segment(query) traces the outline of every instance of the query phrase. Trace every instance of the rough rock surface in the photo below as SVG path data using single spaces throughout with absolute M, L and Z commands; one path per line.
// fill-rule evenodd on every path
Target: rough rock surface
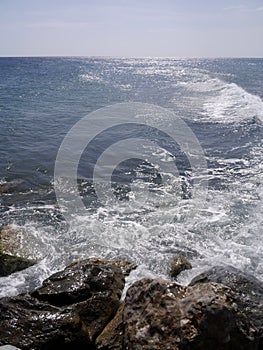
M 17 252 L 19 249 L 19 236 L 20 232 L 14 228 L 10 226 L 6 226 L 0 230 L 0 277 L 7 276 L 15 272 L 22 270 L 35 264 L 35 261 L 24 256 L 20 256 Z
M 21 228 L 14 227 L 10 225 L 7 226 L 4 226 L 0 231 L 0 250 L 1 252 L 6 254 L 17 255 L 18 251 L 19 251 L 21 238 L 23 231 Z
M 122 318 L 119 312 L 97 340 L 98 349 L 103 350 L 111 349 L 116 350 L 126 349 L 157 350 L 199 350 L 203 349 L 224 350 L 258 350 L 257 331 L 237 306 L 232 291 L 224 285 L 215 283 L 200 284 L 190 287 L 185 287 L 159 279 L 144 279 L 137 282 L 128 289 L 123 307 Z M 117 338 L 114 348 L 112 341 Z
M 42 251 L 45 251 L 45 247 L 44 243 L 36 239 L 32 231 L 29 227 L 26 227 L 14 225 L 8 225 L 3 227 L 0 231 L 0 251 L 5 254 L 9 254 L 10 255 L 19 257 L 30 260 L 37 261 L 41 260 L 43 257 L 41 254 Z
M 124 284 L 124 274 L 120 266 L 128 271 L 132 264 L 118 262 L 95 259 L 89 259 L 77 263 L 73 263 L 64 270 L 53 275 L 43 282 L 43 286 L 31 293 L 10 298 L 4 298 L 0 300 L 0 345 L 11 344 L 23 349 L 37 350 L 42 349 L 57 349 L 60 345 L 65 349 L 93 349 L 95 338 L 104 328 L 114 315 L 118 307 Z
M 124 277 L 136 266 L 126 261 L 111 261 L 96 259 L 89 259 L 69 265 L 62 271 L 54 274 L 44 281 L 41 287 L 31 293 L 0 299 L 0 345 L 12 344 L 22 350 L 56 350 L 60 347 L 67 350 L 73 349 L 88 350 L 202 350 L 206 349 L 221 350 L 262 350 L 260 335 L 262 335 L 260 311 L 262 306 L 262 283 L 234 268 L 217 267 L 195 278 L 190 286 L 183 286 L 160 279 L 143 279 L 134 283 L 128 290 L 125 298 L 120 306 L 120 299 L 124 285 Z
M 194 285 L 197 283 L 201 283 L 214 282 L 221 283 L 231 288 L 235 293 L 238 300 L 238 304 L 244 311 L 252 321 L 256 327 L 260 330 L 261 336 L 263 339 L 263 283 L 254 277 L 239 270 L 231 266 L 215 266 L 209 270 L 197 276 L 191 281 L 190 285 Z M 263 343 L 262 346 L 263 349 Z
M 175 278 L 183 271 L 187 269 L 191 269 L 192 267 L 191 263 L 182 255 L 176 255 L 173 259 L 171 265 L 171 267 L 169 273 L 171 277 Z

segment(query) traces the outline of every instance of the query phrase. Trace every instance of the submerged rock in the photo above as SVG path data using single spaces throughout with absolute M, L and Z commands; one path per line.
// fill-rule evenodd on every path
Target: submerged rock
M 89 259 L 69 265 L 62 271 L 54 274 L 44 281 L 42 286 L 31 293 L 9 298 L 0 299 L 0 345 L 11 344 L 24 350 L 55 349 L 62 345 L 64 349 L 93 349 L 95 339 L 102 331 L 114 315 L 118 307 L 125 281 L 122 269 L 124 265 L 128 270 L 129 262 L 124 263 L 94 259 Z
M 169 273 L 171 277 L 175 278 L 183 271 L 188 269 L 192 269 L 192 266 L 190 262 L 182 255 L 176 255 L 173 259 L 171 263 L 171 267 Z
M 15 181 L 5 182 L 0 182 L 0 194 L 6 193 L 10 193 L 14 191 L 23 181 L 24 180 L 15 180 L 17 181 L 13 180 Z

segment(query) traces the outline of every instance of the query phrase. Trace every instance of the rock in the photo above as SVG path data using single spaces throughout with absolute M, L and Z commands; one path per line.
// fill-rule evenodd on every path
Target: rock
M 105 328 L 96 340 L 96 348 L 99 350 L 122 350 L 123 348 L 123 340 L 124 330 L 123 317 L 124 303 L 122 303 L 117 312 L 115 316 Z
M 12 255 L 16 255 L 18 250 L 19 250 L 22 232 L 21 230 L 17 228 L 10 225 L 6 226 L 4 226 L 0 231 L 0 252 L 3 253 Z
M 120 268 L 124 275 L 127 276 L 129 275 L 131 271 L 136 269 L 138 266 L 138 265 L 126 260 L 114 260 L 114 263 L 116 267 Z
M 23 181 L 24 180 L 13 180 L 15 181 L 6 182 L 0 181 L 0 194 L 6 193 L 10 193 L 14 191 Z
M 0 277 L 7 276 L 15 272 L 22 270 L 35 264 L 34 260 L 24 256 L 20 256 L 17 252 L 19 251 L 20 241 L 20 237 L 21 231 L 11 226 L 5 226 L 0 232 Z
M 170 276 L 174 278 L 178 276 L 182 271 L 188 269 L 192 269 L 192 265 L 190 263 L 184 256 L 180 255 L 176 255 L 173 259 L 172 263 L 171 264 L 170 273 L 169 271 Z
M 114 265 L 116 267 L 121 269 L 122 273 L 126 276 L 128 276 L 132 270 L 136 269 L 137 267 L 137 265 L 129 261 L 125 260 L 104 260 L 95 258 L 91 258 L 90 261 L 93 263 L 97 263 L 106 265 L 110 266 Z
M 61 271 L 54 274 L 44 281 L 41 287 L 32 292 L 14 297 L 0 299 L 0 350 L 2 345 L 11 344 L 23 350 L 56 350 L 60 347 L 66 350 L 74 349 L 107 350 L 137 349 L 146 350 L 201 350 L 205 349 L 222 350 L 259 350 L 263 347 L 260 336 L 261 331 L 258 313 L 254 320 L 253 313 L 261 310 L 262 283 L 252 277 L 242 273 L 236 269 L 217 267 L 198 277 L 187 287 L 159 279 L 146 278 L 136 282 L 128 289 L 125 299 L 120 306 L 120 299 L 124 286 L 125 276 L 136 266 L 130 262 L 118 260 L 112 261 L 97 259 L 88 259 L 83 261 L 73 263 Z M 211 281 L 212 279 L 219 280 L 226 284 Z M 253 305 L 248 309 L 250 301 Z
M 89 259 L 69 265 L 62 271 L 54 274 L 44 281 L 42 286 L 31 293 L 10 298 L 3 298 L 0 302 L 0 345 L 11 344 L 24 349 L 44 350 L 55 349 L 62 345 L 64 349 L 93 349 L 95 340 L 115 314 L 118 307 L 125 281 L 124 274 L 121 270 L 124 264 L 128 270 L 128 263 L 124 263 L 94 259 Z
M 4 298 L 0 300 L 0 344 L 11 344 L 25 350 L 49 349 L 53 349 L 61 347 L 64 349 L 70 349 L 72 345 L 79 349 L 83 349 L 91 344 L 82 324 L 80 317 L 73 310 L 69 308 L 60 309 L 37 300 L 28 295 L 21 295 L 21 296 L 9 298 Z
M 96 259 L 91 259 L 71 264 L 68 268 L 61 272 L 55 274 L 43 282 L 43 286 L 35 291 L 31 295 L 40 300 L 47 301 L 51 304 L 57 306 L 76 304 L 74 307 L 78 312 L 87 329 L 89 336 L 92 341 L 101 332 L 118 308 L 119 302 L 125 282 L 124 275 L 119 267 L 117 267 L 114 261 L 108 261 Z
M 3 346 L 0 346 L 0 350 L 21 350 L 19 349 L 18 348 L 11 345 L 7 345 Z
M 261 333 L 263 339 L 263 283 L 254 277 L 239 270 L 231 266 L 215 266 L 209 270 L 197 276 L 191 281 L 190 285 L 194 285 L 197 283 L 201 283 L 214 282 L 221 283 L 231 288 L 235 292 L 238 305 L 248 316 L 252 321 L 254 325 L 258 328 Z
M 169 350 L 199 350 L 203 349 L 224 350 L 256 350 L 258 345 L 255 336 L 257 331 L 250 323 L 245 314 L 236 306 L 231 289 L 221 284 L 214 283 L 198 284 L 191 287 L 185 287 L 159 279 L 144 279 L 137 282 L 128 289 L 123 312 L 124 331 L 123 342 L 123 349 L 160 350 L 164 349 Z
M 14 225 L 8 225 L 3 227 L 0 231 L 0 252 L 11 255 L 19 257 L 26 259 L 37 261 L 40 259 L 39 253 L 45 250 L 44 244 L 36 239 L 30 228 L 27 228 Z
M 0 277 L 7 276 L 13 273 L 27 268 L 35 264 L 35 262 L 33 261 L 14 256 L 12 256 L 5 254 L 1 254 L 0 252 Z

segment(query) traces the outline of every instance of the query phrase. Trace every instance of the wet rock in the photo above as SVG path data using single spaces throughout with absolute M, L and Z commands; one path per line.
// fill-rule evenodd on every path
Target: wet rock
M 125 276 L 128 276 L 132 270 L 136 269 L 137 267 L 138 266 L 134 263 L 127 260 L 104 260 L 96 258 L 92 258 L 91 257 L 90 262 L 95 263 L 97 263 L 109 266 L 114 266 L 120 269 Z
M 61 346 L 65 349 L 70 349 L 70 346 L 75 346 L 80 349 L 84 349 L 84 346 L 88 346 L 90 343 L 82 324 L 81 320 L 78 314 L 71 309 L 60 309 L 37 300 L 28 295 L 21 295 L 21 296 L 9 298 L 4 298 L 0 300 L 0 344 L 11 344 L 22 349 L 54 349 Z
M 261 328 L 256 326 L 252 314 L 260 309 L 261 282 L 242 274 L 237 274 L 237 270 L 217 268 L 193 281 L 191 286 L 183 286 L 160 279 L 143 279 L 134 283 L 128 290 L 124 301 L 120 304 L 120 298 L 123 291 L 125 276 L 136 266 L 126 261 L 112 261 L 97 259 L 88 259 L 70 265 L 62 271 L 54 274 L 43 282 L 42 286 L 31 293 L 0 300 L 0 345 L 11 344 L 23 350 L 56 350 L 60 347 L 67 350 L 73 349 L 108 350 L 136 349 L 147 350 L 201 350 L 205 349 L 222 350 L 260 350 L 262 346 L 260 338 Z M 208 279 L 220 279 L 227 285 L 211 281 Z M 252 301 L 252 308 L 247 312 L 248 300 Z
M 231 266 L 215 266 L 209 270 L 197 276 L 191 281 L 190 285 L 194 285 L 197 283 L 201 283 L 214 282 L 221 283 L 231 288 L 235 292 L 237 301 L 239 307 L 243 309 L 244 311 L 252 321 L 255 326 L 259 329 L 263 339 L 263 283 L 254 277 L 235 268 Z
M 14 191 L 23 181 L 21 180 L 15 180 L 17 181 L 13 180 L 15 181 L 5 182 L 0 182 L 0 194 L 6 193 L 10 193 Z
M 250 323 L 248 319 L 236 305 L 231 289 L 221 284 L 214 283 L 198 284 L 191 287 L 184 287 L 158 279 L 144 279 L 131 286 L 127 292 L 123 314 L 124 327 L 123 348 L 128 349 L 159 350 L 163 349 L 170 350 L 210 349 L 219 350 L 256 350 L 258 346 L 255 336 L 257 331 Z
M 0 277 L 8 276 L 9 275 L 13 273 L 27 268 L 35 264 L 35 262 L 33 261 L 14 256 L 12 256 L 5 254 L 1 254 L 0 252 Z
M 22 232 L 22 231 L 17 228 L 10 225 L 6 226 L 4 226 L 0 231 L 0 252 L 3 253 L 12 255 L 16 255 L 18 250 L 19 250 Z
M 3 298 L 0 302 L 0 345 L 11 344 L 26 350 L 27 349 L 57 349 L 60 345 L 65 349 L 93 349 L 95 340 L 115 314 L 118 307 L 125 281 L 124 274 L 121 268 L 123 264 L 128 268 L 128 264 L 118 262 L 95 259 L 89 259 L 69 265 L 62 271 L 56 273 L 43 282 L 42 286 L 31 293 L 11 298 Z
M 176 255 L 173 259 L 171 263 L 171 267 L 169 273 L 171 277 L 175 278 L 183 271 L 188 269 L 192 269 L 192 266 L 190 262 L 182 255 Z
M 123 348 L 123 340 L 124 330 L 123 317 L 124 303 L 122 303 L 117 312 L 115 316 L 105 328 L 96 340 L 96 348 L 99 350 L 122 350 Z
M 20 243 L 20 231 L 11 226 L 5 226 L 0 232 L 0 277 L 7 276 L 15 272 L 22 270 L 35 264 L 35 261 L 24 256 L 20 256 L 19 254 L 15 254 L 18 252 Z
M 27 228 L 14 225 L 8 225 L 3 227 L 0 231 L 0 252 L 11 255 L 20 257 L 26 259 L 37 261 L 40 259 L 39 252 L 44 251 L 44 247 L 43 243 L 36 239 L 30 228 Z
M 130 272 L 138 267 L 138 265 L 129 261 L 125 260 L 114 260 L 114 263 L 116 267 L 120 268 L 123 273 L 125 276 L 129 276 Z
M 78 262 L 75 262 L 71 264 L 65 269 L 54 274 L 48 278 L 43 282 L 41 287 L 32 292 L 31 295 L 42 301 L 47 301 L 53 305 L 59 306 L 72 304 L 87 299 L 87 296 L 90 297 L 92 293 L 97 293 L 97 291 L 107 291 L 113 288 L 118 291 L 120 297 L 123 284 L 123 275 L 121 270 L 115 266 L 114 262 L 106 261 L 98 259 L 89 259 Z

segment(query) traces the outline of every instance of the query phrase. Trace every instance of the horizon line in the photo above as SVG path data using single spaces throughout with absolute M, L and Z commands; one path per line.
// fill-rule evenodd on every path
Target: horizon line
M 145 55 L 141 56 L 111 55 L 0 55 L 0 58 L 107 58 L 130 59 L 163 59 L 167 58 L 174 59 L 263 59 L 263 56 L 169 56 L 153 56 Z

